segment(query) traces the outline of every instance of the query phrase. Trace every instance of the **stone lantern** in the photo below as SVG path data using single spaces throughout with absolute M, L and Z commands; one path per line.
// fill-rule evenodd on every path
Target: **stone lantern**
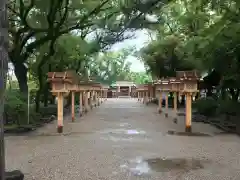
M 93 103 L 95 107 L 98 105 L 100 105 L 100 97 L 99 99 L 102 87 L 101 83 L 96 82 L 92 85 L 93 95 Z
M 169 79 L 162 79 L 161 82 L 161 89 L 163 93 L 164 91 L 165 97 L 165 112 L 166 110 L 165 115 L 165 117 L 168 117 L 168 105 L 169 107 L 168 99 L 168 95 L 171 90 L 171 85 Z
M 80 85 L 82 92 L 83 96 L 82 99 L 84 107 L 84 108 L 83 112 L 86 113 L 90 110 L 90 105 L 91 105 L 90 103 L 92 102 L 89 102 L 89 98 L 91 98 L 90 93 L 90 92 L 92 89 L 92 83 L 88 81 L 82 81 L 81 80 Z
M 185 122 L 186 128 L 186 132 L 191 132 L 192 114 L 192 96 L 198 92 L 198 82 L 200 78 L 200 75 L 196 72 L 198 71 L 177 71 L 176 74 L 177 79 L 180 81 L 179 86 L 179 92 L 182 94 L 186 96 L 186 101 L 185 105 L 186 111 Z
M 158 111 L 160 115 L 162 112 L 162 87 L 161 80 L 157 80 L 156 82 L 155 80 L 154 86 L 155 84 L 156 91 L 157 91 L 159 96 L 158 101 Z
M 63 93 L 61 94 L 65 96 L 68 95 L 69 91 L 68 87 L 71 86 L 72 86 L 72 82 L 67 72 L 49 72 L 48 75 L 48 80 L 51 84 L 51 91 L 53 95 L 58 96 L 58 93 Z
M 169 82 L 171 86 L 171 92 L 173 92 L 174 99 L 173 104 L 173 109 L 175 113 L 175 116 L 174 120 L 176 124 L 177 122 L 177 102 L 179 89 L 181 85 L 181 81 L 177 79 L 175 78 L 177 77 L 171 77 L 173 78 L 169 78 Z
M 140 101 L 141 103 L 142 99 L 142 92 L 141 85 L 139 85 L 136 87 L 137 97 L 138 101 Z
M 143 87 L 144 99 L 143 103 L 147 105 L 148 105 L 149 97 L 149 85 L 148 84 L 144 84 Z
M 141 101 L 139 102 L 143 101 L 143 104 L 146 103 L 146 96 L 148 89 L 148 85 L 142 84 L 140 85 L 138 85 L 136 90 L 138 94 L 138 101 Z
M 68 95 L 70 91 L 78 87 L 76 87 L 76 86 L 78 79 L 77 75 L 72 71 L 68 71 L 64 72 L 48 72 L 48 80 L 51 84 L 51 91 L 53 95 L 57 96 L 58 112 L 57 111 L 58 124 L 57 131 L 60 133 L 64 132 L 63 131 L 63 103 L 64 97 Z

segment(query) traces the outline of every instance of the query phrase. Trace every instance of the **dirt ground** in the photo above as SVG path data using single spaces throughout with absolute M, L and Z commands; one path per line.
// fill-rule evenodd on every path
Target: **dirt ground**
M 120 98 L 122 99 L 109 99 L 100 106 L 95 108 L 87 114 L 80 118 L 76 113 L 76 122 L 71 122 L 70 118 L 64 120 L 64 133 L 60 135 L 56 133 L 56 121 L 26 136 L 10 136 L 6 137 L 6 161 L 7 169 L 19 169 L 25 173 L 25 180 L 156 180 L 240 180 L 240 141 L 239 137 L 234 135 L 218 134 L 220 131 L 208 125 L 193 123 L 193 127 L 194 131 L 203 132 L 212 136 L 186 136 L 168 135 L 168 130 L 184 130 L 183 119 L 180 119 L 178 124 L 173 123 L 171 116 L 167 118 L 157 113 L 157 107 L 153 105 L 146 106 L 134 99 Z

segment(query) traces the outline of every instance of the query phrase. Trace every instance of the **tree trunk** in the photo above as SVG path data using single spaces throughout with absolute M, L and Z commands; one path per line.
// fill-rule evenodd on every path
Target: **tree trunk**
M 35 111 L 38 112 L 39 112 L 40 104 L 41 100 L 40 102 L 40 97 L 43 89 L 43 85 L 42 74 L 42 70 L 40 67 L 38 70 L 38 77 L 39 87 L 36 94 L 35 107 Z
M 8 67 L 8 27 L 7 8 L 7 0 L 1 0 L 0 3 L 0 29 L 1 38 L 0 51 L 0 179 L 5 179 L 5 155 L 4 136 L 4 122 L 3 118 L 5 99 L 6 78 Z
M 44 107 L 47 107 L 48 105 L 48 95 L 49 95 L 48 91 L 49 87 L 48 89 L 49 84 L 47 83 L 45 83 L 44 90 L 44 98 L 43 96 L 44 102 Z
M 40 101 L 41 89 L 39 88 L 36 93 L 35 102 L 35 111 L 38 112 L 39 112 L 40 108 Z
M 25 65 L 21 63 L 15 63 L 17 64 L 12 64 L 14 65 L 14 69 L 15 75 L 17 79 L 19 86 L 21 92 L 27 95 L 28 91 L 27 76 L 27 74 L 28 70 L 26 66 L 25 68 Z

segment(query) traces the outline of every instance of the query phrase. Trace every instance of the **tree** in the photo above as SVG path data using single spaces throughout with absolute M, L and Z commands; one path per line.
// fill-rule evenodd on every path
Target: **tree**
M 8 29 L 7 23 L 8 25 L 7 18 L 7 13 L 6 6 L 7 2 L 4 0 L 0 2 L 0 34 L 1 38 L 0 45 L 0 57 L 1 61 L 0 66 L 0 179 L 5 179 L 5 156 L 4 137 L 4 122 L 3 118 L 4 108 L 5 92 L 6 82 L 6 78 L 8 67 L 8 56 L 7 52 L 8 46 L 8 37 L 7 33 L 8 33 L 7 27 Z
M 100 35 L 99 41 L 104 42 L 105 45 L 111 44 L 125 37 L 123 32 L 128 28 L 134 28 L 133 24 L 139 18 L 144 16 L 152 7 L 156 8 L 155 5 L 159 4 L 159 1 L 155 0 L 143 2 L 131 0 L 127 3 L 121 3 L 118 1 L 112 1 L 108 0 L 100 1 L 86 0 L 88 1 L 52 0 L 46 2 L 34 0 L 26 0 L 28 1 L 21 0 L 17 1 L 11 0 L 8 2 L 9 18 L 9 27 L 11 46 L 9 52 L 9 57 L 15 68 L 15 74 L 18 80 L 20 89 L 23 93 L 28 91 L 27 82 L 27 72 L 28 70 L 26 65 L 29 59 L 37 49 L 49 42 L 49 51 L 46 55 L 47 57 L 43 59 L 41 64 L 44 64 L 55 52 L 54 45 L 59 37 L 65 34 L 72 33 L 75 29 L 84 39 L 87 34 L 93 31 Z
M 128 76 L 131 73 L 130 68 L 131 64 L 128 62 L 126 62 L 126 58 L 130 55 L 131 51 L 131 49 L 126 50 L 125 48 L 124 50 L 115 52 L 107 52 L 103 54 L 98 54 L 96 58 L 97 59 L 93 58 L 89 61 L 90 65 L 90 75 L 96 78 L 96 80 L 110 85 L 118 80 L 127 80 Z
M 159 11 L 154 11 L 158 23 L 146 27 L 157 34 L 157 38 L 146 47 L 141 50 L 140 55 L 146 65 L 147 69 L 155 76 L 159 78 L 169 76 L 174 76 L 174 72 L 177 70 L 197 69 L 201 72 L 209 72 L 209 77 L 205 77 L 205 83 L 210 87 L 218 85 L 222 93 L 224 92 L 228 93 L 232 100 L 238 100 L 240 90 L 239 77 L 239 61 L 239 34 L 240 28 L 239 24 L 240 20 L 238 19 L 240 3 L 235 0 L 205 1 L 179 0 L 170 3 Z

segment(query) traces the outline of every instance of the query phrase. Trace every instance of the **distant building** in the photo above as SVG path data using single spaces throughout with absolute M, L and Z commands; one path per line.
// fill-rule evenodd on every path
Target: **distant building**
M 116 88 L 116 95 L 117 97 L 122 96 L 132 96 L 135 88 L 136 88 L 136 84 L 135 86 L 134 82 L 126 81 L 115 81 L 117 82 L 111 85 L 111 86 L 115 88 Z

